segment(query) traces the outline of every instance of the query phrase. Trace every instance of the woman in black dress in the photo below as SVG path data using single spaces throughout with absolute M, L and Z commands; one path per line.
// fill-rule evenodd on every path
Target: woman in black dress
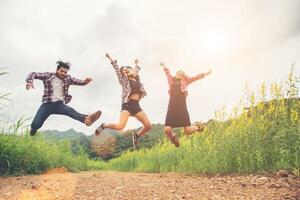
M 161 65 L 166 74 L 168 80 L 169 86 L 169 93 L 170 97 L 168 107 L 165 123 L 164 131 L 173 144 L 177 147 L 180 145 L 177 137 L 175 133 L 173 133 L 172 128 L 179 127 L 184 127 L 184 132 L 186 135 L 190 135 L 196 131 L 198 131 L 203 128 L 201 124 L 196 124 L 195 126 L 191 126 L 189 115 L 187 108 L 186 101 L 186 96 L 188 95 L 187 88 L 188 85 L 197 80 L 201 79 L 210 74 L 211 74 L 211 70 L 207 71 L 209 72 L 199 74 L 193 77 L 189 77 L 182 71 L 178 71 L 175 76 L 171 76 L 170 71 L 163 62 Z

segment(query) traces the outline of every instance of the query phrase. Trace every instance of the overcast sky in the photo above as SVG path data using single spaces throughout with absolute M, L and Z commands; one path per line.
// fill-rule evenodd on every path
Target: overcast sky
M 190 75 L 195 75 L 212 68 L 214 74 L 189 86 L 188 107 L 192 121 L 206 121 L 214 116 L 214 111 L 225 105 L 229 108 L 238 103 L 244 94 L 243 84 L 248 81 L 254 89 L 263 81 L 282 80 L 289 70 L 292 63 L 296 60 L 296 72 L 300 73 L 300 0 L 294 0 L 218 0 L 188 0 L 184 1 L 164 0 L 139 1 L 135 0 L 88 0 L 84 1 L 56 0 L 0 0 L 0 67 L 6 68 L 9 74 L 0 78 L 0 94 L 11 92 L 12 103 L 6 103 L 0 111 L 0 119 L 5 121 L 14 120 L 22 116 L 33 117 L 40 105 L 43 88 L 42 82 L 37 79 L 34 83 L 36 90 L 25 91 L 25 78 L 29 72 L 38 72 L 55 71 L 57 60 L 69 61 L 72 65 L 69 73 L 78 78 L 91 77 L 95 80 L 86 86 L 71 86 L 70 92 L 73 97 L 70 105 L 80 112 L 87 113 L 100 109 L 104 112 L 99 121 L 91 127 L 86 127 L 82 124 L 69 118 L 60 116 L 51 116 L 44 125 L 42 129 L 51 129 L 66 130 L 70 128 L 90 134 L 102 122 L 113 122 L 118 120 L 121 106 L 121 89 L 113 69 L 104 54 L 108 51 L 122 65 L 132 65 L 135 58 L 139 58 L 141 67 L 140 76 L 148 95 L 141 101 L 141 105 L 153 123 L 164 123 L 168 101 L 168 85 L 164 74 L 159 66 L 160 61 L 164 61 L 174 74 L 180 68 Z M 131 119 L 126 129 L 140 126 L 136 119 Z

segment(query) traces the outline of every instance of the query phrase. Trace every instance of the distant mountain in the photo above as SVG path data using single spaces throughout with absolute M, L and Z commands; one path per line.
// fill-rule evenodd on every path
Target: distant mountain
M 77 140 L 81 138 L 82 137 L 87 137 L 84 133 L 75 131 L 75 130 L 71 128 L 72 129 L 67 130 L 67 131 L 49 130 L 42 131 L 42 135 L 43 135 L 45 139 L 58 140 Z
M 79 145 L 84 147 L 91 158 L 95 158 L 99 157 L 105 160 L 107 160 L 118 156 L 129 149 L 133 149 L 132 140 L 132 133 L 138 131 L 141 127 L 138 128 L 119 132 L 111 129 L 105 129 L 101 135 L 99 136 L 92 135 L 88 136 L 81 132 L 76 132 L 73 128 L 66 131 L 50 130 L 43 131 L 43 135 L 45 139 L 52 140 L 70 140 L 74 150 Z M 152 129 L 141 138 L 139 142 L 138 148 L 150 148 L 156 144 L 164 140 L 164 135 L 163 131 L 164 125 L 162 124 L 153 124 Z M 178 132 L 177 130 L 174 131 Z
M 120 132 L 117 132 L 110 129 L 105 129 L 100 136 L 96 136 L 92 135 L 89 139 L 91 142 L 91 148 L 96 155 L 106 160 L 116 157 L 128 150 L 133 148 L 132 139 L 132 133 L 138 131 L 142 127 L 138 127 L 140 128 L 128 130 Z M 164 137 L 163 129 L 164 125 L 160 124 L 153 124 L 151 130 L 142 137 L 140 138 L 138 148 L 150 148 L 163 140 L 165 136 Z

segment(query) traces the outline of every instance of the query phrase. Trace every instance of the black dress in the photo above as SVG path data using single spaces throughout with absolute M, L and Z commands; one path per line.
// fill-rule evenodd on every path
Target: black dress
M 181 90 L 181 81 L 179 80 L 175 80 L 172 85 L 171 88 L 171 92 L 168 107 L 168 109 L 165 121 L 165 126 L 178 127 L 184 127 L 189 126 L 191 125 L 188 111 L 187 109 L 185 92 L 184 94 Z

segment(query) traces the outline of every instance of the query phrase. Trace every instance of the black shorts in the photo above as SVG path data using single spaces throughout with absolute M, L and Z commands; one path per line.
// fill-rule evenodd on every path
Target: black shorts
M 130 100 L 126 103 L 124 103 L 123 102 L 121 111 L 125 110 L 129 111 L 130 115 L 133 116 L 140 112 L 141 110 L 142 112 L 142 110 L 139 104 L 139 101 L 134 100 Z

